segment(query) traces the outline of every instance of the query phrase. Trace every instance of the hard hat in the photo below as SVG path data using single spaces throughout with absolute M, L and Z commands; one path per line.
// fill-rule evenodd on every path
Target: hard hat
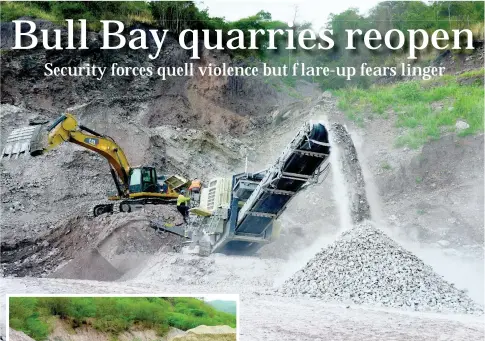
M 185 193 L 185 190 L 181 190 L 180 193 L 183 194 Z

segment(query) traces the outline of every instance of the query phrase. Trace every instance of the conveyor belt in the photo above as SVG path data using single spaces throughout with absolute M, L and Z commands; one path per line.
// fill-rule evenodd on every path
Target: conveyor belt
M 234 234 L 262 235 L 270 223 L 282 213 L 288 203 L 298 192 L 303 186 L 328 165 L 330 150 L 327 130 L 322 123 L 307 123 L 300 131 L 271 168 L 267 172 L 265 177 L 251 195 L 239 212 Z

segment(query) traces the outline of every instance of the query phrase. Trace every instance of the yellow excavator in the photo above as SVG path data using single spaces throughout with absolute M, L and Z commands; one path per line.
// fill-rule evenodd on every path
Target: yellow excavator
M 113 202 L 98 204 L 93 209 L 93 215 L 98 216 L 105 213 L 111 213 L 118 210 L 122 212 L 131 212 L 134 206 L 150 204 L 175 204 L 180 190 L 189 186 L 191 182 L 178 175 L 168 177 L 157 177 L 156 168 L 149 166 L 131 167 L 123 150 L 111 137 L 96 132 L 78 123 L 73 114 L 65 113 L 59 117 L 46 128 L 42 126 L 23 128 L 18 129 L 11 134 L 2 153 L 2 158 L 18 155 L 27 148 L 32 156 L 37 156 L 45 153 L 65 142 L 70 142 L 91 150 L 101 155 L 108 161 L 118 195 L 108 197 L 108 200 Z M 47 143 L 45 142 L 47 134 Z

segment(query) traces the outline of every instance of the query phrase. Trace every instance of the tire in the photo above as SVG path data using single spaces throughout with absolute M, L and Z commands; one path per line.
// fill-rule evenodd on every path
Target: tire
M 121 212 L 125 213 L 129 213 L 133 210 L 132 209 L 130 204 L 126 202 L 122 202 L 119 206 L 120 213 Z

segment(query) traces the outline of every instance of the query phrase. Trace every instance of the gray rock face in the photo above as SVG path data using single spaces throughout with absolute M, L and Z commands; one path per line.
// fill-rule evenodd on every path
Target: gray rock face
M 288 279 L 279 290 L 281 294 L 289 296 L 306 296 L 317 297 L 328 301 L 332 301 L 399 308 L 407 310 L 483 314 L 483 308 L 470 299 L 465 293 L 446 281 L 418 258 L 404 249 L 379 230 L 365 222 L 344 233 L 336 242 L 320 252 L 301 270 Z

